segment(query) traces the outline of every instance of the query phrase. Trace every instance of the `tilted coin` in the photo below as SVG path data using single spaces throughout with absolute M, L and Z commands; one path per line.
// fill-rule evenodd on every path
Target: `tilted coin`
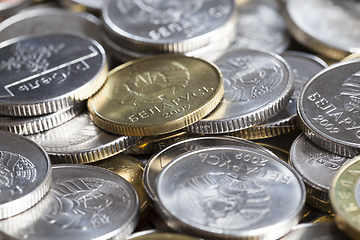
M 360 9 L 360 4 L 356 1 L 352 0 L 340 1 L 332 0 L 328 1 L 322 0 L 287 0 L 284 9 L 284 16 L 290 32 L 296 40 L 311 49 L 324 55 L 334 59 L 340 60 L 353 52 L 358 52 L 360 49 L 360 45 L 358 40 L 360 36 L 360 25 L 359 21 Z M 346 24 L 341 24 L 346 21 Z
M 199 149 L 179 156 L 172 161 L 161 171 L 157 181 L 157 189 L 158 199 L 155 203 L 159 213 L 170 227 L 179 231 L 207 239 L 276 239 L 288 233 L 300 220 L 305 200 L 305 187 L 299 175 L 286 163 L 278 158 L 253 149 L 237 146 L 220 146 Z
M 162 230 L 154 229 L 156 230 L 152 230 L 137 232 L 128 237 L 127 240 L 199 240 L 201 239 L 190 236 L 174 232 L 167 230 Z
M 319 147 L 313 143 L 302 133 L 294 142 L 290 150 L 290 155 L 289 159 L 290 163 L 301 176 L 305 184 L 307 192 L 307 203 L 326 212 L 331 212 L 331 207 L 328 194 L 332 178 L 336 172 L 349 158 L 337 155 L 329 152 Z
M 94 125 L 89 116 L 88 111 L 84 111 L 73 119 L 55 128 L 39 133 L 25 136 L 41 145 L 45 149 L 50 156 L 52 163 L 87 163 L 101 160 L 112 156 L 123 151 L 128 147 L 136 143 L 140 138 L 138 137 L 124 136 L 112 134 L 101 129 Z
M 105 3 L 102 9 L 103 28 L 106 33 L 120 45 L 125 46 L 130 49 L 142 52 L 173 53 L 183 53 L 195 50 L 215 42 L 219 42 L 223 38 L 231 34 L 235 30 L 236 22 L 236 10 L 234 0 L 225 0 L 220 2 L 215 0 L 188 1 L 175 0 L 170 2 L 165 0 L 159 1 L 154 1 L 110 0 Z
M 46 153 L 40 146 L 26 138 L 9 132 L 0 131 L 0 195 L 0 219 L 4 219 L 15 215 L 25 211 L 33 206 L 41 200 L 49 190 L 52 183 L 51 178 L 51 164 L 48 156 Z
M 359 239 L 360 227 L 360 161 L 360 157 L 358 156 L 352 159 L 343 165 L 338 171 L 335 175 L 332 181 L 329 193 L 330 201 L 334 211 L 335 215 L 335 221 L 336 225 L 348 235 L 355 239 Z
M 201 148 L 215 146 L 241 146 L 256 149 L 265 153 L 275 156 L 272 152 L 261 146 L 249 141 L 242 139 L 233 137 L 221 136 L 206 136 L 202 137 L 191 138 L 175 143 L 167 147 L 153 155 L 145 166 L 143 179 L 145 188 L 149 195 L 154 201 L 157 199 L 156 186 L 156 181 L 159 174 L 164 167 L 175 158 L 182 154 L 196 150 Z
M 87 36 L 101 43 L 102 40 L 99 33 L 100 20 L 91 14 L 83 13 L 76 14 L 68 11 L 53 7 L 45 7 L 41 8 L 26 10 L 11 17 L 0 23 L 0 42 L 17 37 L 30 34 L 67 34 L 65 33 Z M 43 4 L 39 5 L 43 7 Z
M 360 57 L 360 53 L 358 52 L 354 52 L 356 53 L 353 53 L 347 56 L 340 61 L 341 62 L 350 61 L 355 59 L 359 59 Z
M 238 12 L 237 27 L 235 40 L 231 47 L 232 48 L 248 48 L 269 50 L 277 53 L 281 53 L 290 45 L 290 35 L 288 34 L 285 22 L 279 11 L 271 6 L 278 3 L 274 0 L 251 0 L 237 7 Z
M 213 110 L 222 98 L 224 90 L 221 73 L 216 66 L 203 60 L 197 58 L 168 54 L 135 60 L 121 65 L 110 72 L 106 83 L 102 89 L 89 99 L 88 106 L 92 119 L 96 125 L 105 130 L 113 133 L 134 136 L 159 135 L 179 130 L 199 120 Z
M 313 221 L 311 222 L 316 223 L 329 222 L 334 223 L 334 220 L 335 214 L 329 214 L 325 215 L 316 219 Z
M 70 120 L 79 114 L 87 105 L 83 102 L 55 112 L 50 114 L 30 117 L 20 117 L 4 116 L 0 116 L 0 129 L 11 132 L 21 135 L 26 135 L 33 134 L 45 131 L 58 126 Z
M 61 34 L 53 34 L 49 35 L 20 37 L 0 43 L 0 72 L 2 79 L 0 87 L 0 114 L 14 116 L 30 116 L 48 114 L 73 105 L 82 101 L 88 98 L 93 94 L 102 86 L 106 79 L 107 67 L 105 52 L 101 45 L 94 40 L 73 35 Z
M 350 239 L 345 233 L 338 229 L 334 223 L 329 223 L 325 222 L 323 223 L 314 223 L 300 224 L 293 228 L 291 232 L 282 238 L 278 239 L 281 240 L 321 240 L 350 240 Z
M 296 103 L 300 90 L 308 80 L 327 66 L 325 62 L 319 58 L 313 55 L 301 52 L 288 51 L 281 54 L 281 55 L 289 65 L 293 73 L 294 79 L 294 91 L 292 97 L 284 108 L 278 114 L 262 123 L 242 130 L 231 133 L 231 135 L 248 139 L 255 139 L 272 137 L 295 130 L 299 128 L 298 118 L 296 112 Z
M 25 8 L 31 4 L 31 0 L 3 0 L 1 1 L 0 2 L 0 21 L 3 20 L 8 17 L 20 10 Z
M 93 166 L 81 165 L 57 165 L 52 168 L 52 174 L 53 184 L 46 200 L 50 202 L 45 209 L 41 209 L 41 216 L 34 219 L 29 218 L 29 212 L 24 213 L 0 222 L 0 229 L 12 237 L 19 239 L 37 240 L 60 239 L 76 239 L 80 240 L 97 239 L 123 239 L 130 235 L 134 228 L 139 218 L 139 205 L 138 198 L 134 189 L 126 180 L 114 173 L 105 169 Z M 6 221 L 17 222 L 17 231 L 5 228 L 11 224 Z M 35 212 L 33 208 L 28 211 Z
M 285 106 L 291 97 L 292 93 L 293 77 L 289 65 L 278 55 L 270 52 L 266 52 L 258 50 L 245 49 L 229 50 L 223 52 L 214 63 L 219 67 L 222 72 L 225 90 L 224 97 L 218 106 L 208 115 L 204 118 L 186 128 L 187 131 L 197 133 L 207 134 L 232 132 L 246 128 L 265 121 L 280 112 Z
M 103 160 L 92 163 L 90 165 L 101 167 L 114 172 L 122 177 L 126 180 L 133 186 L 137 193 L 139 198 L 140 213 L 144 216 L 147 212 L 148 205 L 150 200 L 147 194 L 143 185 L 143 176 L 144 164 L 135 158 L 123 153 L 120 153 L 113 156 Z
M 344 156 L 351 157 L 359 155 L 360 146 L 359 142 L 360 136 L 360 104 L 359 100 L 360 84 L 360 61 L 351 61 L 349 62 L 335 64 L 327 68 L 309 80 L 304 86 L 299 95 L 297 106 L 297 112 L 301 122 L 301 127 L 307 137 L 317 145 L 333 153 Z

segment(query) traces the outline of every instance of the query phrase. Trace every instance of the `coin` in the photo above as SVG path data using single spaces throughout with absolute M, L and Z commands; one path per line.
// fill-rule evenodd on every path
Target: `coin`
M 261 151 L 240 146 L 220 146 L 199 149 L 179 156 L 172 161 L 161 171 L 157 181 L 157 188 L 158 200 L 155 205 L 159 213 L 171 228 L 206 239 L 276 239 L 288 233 L 300 220 L 305 200 L 305 187 L 299 175 L 285 162 Z
M 134 136 L 159 135 L 175 131 L 185 127 L 197 121 L 212 111 L 222 98 L 224 90 L 220 71 L 216 66 L 197 58 L 168 54 L 135 60 L 121 65 L 110 72 L 106 83 L 102 89 L 89 99 L 88 106 L 92 119 L 96 125 L 105 130 L 113 133 Z
M 285 106 L 291 97 L 292 93 L 293 77 L 288 64 L 278 55 L 270 52 L 248 49 L 240 49 L 236 50 L 231 49 L 222 52 L 220 57 L 213 62 L 219 67 L 222 72 L 225 90 L 224 97 L 220 103 L 209 115 L 197 122 L 187 127 L 186 130 L 190 132 L 205 134 L 213 134 L 233 132 L 239 130 L 247 128 L 265 121 L 280 112 Z
M 139 137 L 123 136 L 112 134 L 102 130 L 95 125 L 94 125 L 89 116 L 88 111 L 84 111 L 74 118 L 67 122 L 57 127 L 44 132 L 30 135 L 27 135 L 27 137 L 42 146 L 50 156 L 52 163 L 87 163 L 101 160 L 112 156 L 123 151 L 128 147 L 136 143 L 140 139 Z
M 59 1 L 58 1 L 60 5 L 61 6 L 75 12 L 80 12 L 84 11 L 93 12 L 99 13 L 105 1 L 103 0 L 61 0 Z
M 331 206 L 329 200 L 328 192 L 330 188 L 331 181 L 336 172 L 350 158 L 348 158 L 331 153 L 321 148 L 314 144 L 302 133 L 294 142 L 290 150 L 290 158 L 289 156 L 290 163 L 301 176 L 305 184 L 307 191 L 307 203 L 326 212 L 331 212 Z
M 359 154 L 359 141 L 360 137 L 359 116 L 360 107 L 358 99 L 360 72 L 359 73 L 360 61 L 353 61 L 335 64 L 327 68 L 309 80 L 300 92 L 297 104 L 297 112 L 301 122 L 301 127 L 307 137 L 314 143 L 330 152 L 347 157 L 352 157 Z
M 201 239 L 177 233 L 167 230 L 162 230 L 154 229 L 156 230 L 151 230 L 133 233 L 132 235 L 127 238 L 127 240 L 167 240 L 165 239 L 174 240 L 199 240 Z
M 41 200 L 49 190 L 52 183 L 51 178 L 51 164 L 48 156 L 46 153 L 40 146 L 24 137 L 8 132 L 0 131 L 0 144 L 1 148 L 0 153 L 0 219 L 4 219 L 15 215 L 25 211 L 33 206 Z
M 60 34 L 53 34 L 49 35 L 20 37 L 0 43 L 0 71 L 2 78 L 0 89 L 0 114 L 14 116 L 31 116 L 48 114 L 73 105 L 82 101 L 88 98 L 100 88 L 106 80 L 107 64 L 104 49 L 98 43 L 93 40 L 72 35 Z
M 25 8 L 31 4 L 31 0 L 2 0 L 0 3 L 0 21 L 3 20 L 8 17 L 20 10 Z
M 328 214 L 326 215 L 325 215 L 316 219 L 313 221 L 311 222 L 316 223 L 329 222 L 334 223 L 334 219 L 335 215 L 333 214 Z

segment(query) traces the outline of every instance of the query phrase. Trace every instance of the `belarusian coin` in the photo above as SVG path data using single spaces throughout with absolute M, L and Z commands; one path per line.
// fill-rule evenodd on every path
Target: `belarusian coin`
M 26 136 L 43 147 L 50 156 L 52 163 L 87 163 L 101 160 L 114 155 L 125 150 L 128 147 L 136 143 L 140 139 L 139 137 L 123 136 L 112 134 L 101 129 L 94 125 L 89 116 L 88 111 L 84 111 L 76 117 L 65 123 L 48 131 Z
M 113 133 L 134 136 L 159 135 L 179 130 L 197 121 L 212 111 L 221 100 L 224 90 L 221 73 L 216 66 L 197 58 L 168 54 L 135 60 L 121 65 L 110 72 L 106 83 L 102 89 L 89 99 L 88 106 L 92 119 L 96 125 L 105 130 Z
M 157 189 L 158 199 L 155 203 L 159 213 L 170 227 L 176 230 L 207 239 L 276 239 L 288 233 L 301 219 L 302 211 L 305 201 L 305 187 L 299 175 L 287 164 L 278 158 L 254 149 L 237 146 L 219 146 L 199 149 L 179 156 L 169 163 L 161 172 L 157 180 Z
M 360 103 L 359 99 L 360 85 L 360 61 L 352 61 L 348 62 L 335 64 L 327 68 L 312 78 L 305 84 L 300 93 L 297 104 L 297 112 L 301 122 L 301 127 L 308 138 L 319 146 L 333 153 L 344 156 L 351 157 L 358 155 L 360 152 L 360 123 L 359 119 L 360 115 Z
M 279 56 L 273 53 L 256 50 L 246 49 L 224 51 L 214 62 L 219 67 L 222 72 L 225 90 L 224 96 L 221 102 L 211 113 L 201 120 L 186 128 L 187 131 L 197 133 L 208 134 L 234 132 L 263 122 L 278 113 L 284 108 L 291 97 L 293 86 L 293 77 L 288 64 Z
M 52 182 L 51 179 L 51 164 L 48 156 L 44 150 L 38 145 L 26 138 L 9 132 L 0 131 L 0 215 L 0 219 L 4 219 L 20 213 L 30 208 L 40 201 L 43 198 L 50 188 Z
M 20 37 L 0 43 L 0 72 L 2 80 L 0 86 L 0 114 L 14 116 L 30 116 L 48 114 L 73 105 L 82 101 L 88 98 L 100 88 L 106 80 L 107 64 L 104 50 L 100 44 L 92 40 L 73 35 L 61 34 L 53 34 L 49 35 Z

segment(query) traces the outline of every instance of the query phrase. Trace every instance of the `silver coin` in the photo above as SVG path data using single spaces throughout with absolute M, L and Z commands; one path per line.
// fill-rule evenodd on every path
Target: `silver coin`
M 244 49 L 232 50 L 230 49 L 223 52 L 219 58 L 214 62 L 221 70 L 223 77 L 225 91 L 223 99 L 217 107 L 207 116 L 194 124 L 187 127 L 186 130 L 190 132 L 206 134 L 221 133 L 231 132 L 247 128 L 265 121 L 281 111 L 285 106 L 291 97 L 293 89 L 293 76 L 289 66 L 282 57 L 276 54 L 268 52 L 248 49 Z
M 328 57 L 340 60 L 351 53 L 360 51 L 360 44 L 358 40 L 360 37 L 360 5 L 358 1 L 354 0 L 287 0 L 284 9 L 284 14 L 289 30 L 296 39 L 307 47 Z
M 31 0 L 4 0 L 0 1 L 0 21 L 10 16 L 18 11 L 25 8 L 31 4 Z
M 284 20 L 280 13 L 272 5 L 278 3 L 274 0 L 253 0 L 245 3 L 238 7 L 238 11 L 237 28 L 235 40 L 231 48 L 248 48 L 269 50 L 277 53 L 281 53 L 290 45 L 290 35 L 288 34 L 286 25 Z
M 290 150 L 290 154 L 289 159 L 290 163 L 301 176 L 305 184 L 307 191 L 307 202 L 311 205 L 324 211 L 329 212 L 331 211 L 331 206 L 329 200 L 329 191 L 332 179 L 337 170 L 346 162 L 351 158 L 348 158 L 331 153 L 317 146 L 313 143 L 302 133 L 294 142 Z
M 91 120 L 88 111 L 84 111 L 74 118 L 67 122 L 57 127 L 47 131 L 27 136 L 30 139 L 42 146 L 50 156 L 52 163 L 87 163 L 97 161 L 114 155 L 123 151 L 128 147 L 136 143 L 141 137 L 115 135 L 98 128 Z
M 94 40 L 73 35 L 61 34 L 52 34 L 50 35 L 21 37 L 13 39 L 0 43 L 0 75 L 2 79 L 0 86 L 0 114 L 14 116 L 31 116 L 47 114 L 54 112 L 82 101 L 88 98 L 98 90 L 106 80 L 107 66 L 105 52 L 101 45 Z
M 52 182 L 51 179 L 51 164 L 48 156 L 46 153 L 40 146 L 24 137 L 8 132 L 0 131 L 0 201 L 0 219 L 4 219 L 20 213 L 30 208 L 40 201 L 43 198 L 50 188 Z
M 360 61 L 352 61 L 339 64 L 335 64 L 327 68 L 309 80 L 300 92 L 297 104 L 297 112 L 301 122 L 301 126 L 304 132 L 309 139 L 319 146 L 333 153 L 344 156 L 353 157 L 360 154 L 360 146 L 359 142 L 360 136 L 360 123 L 359 119 L 360 115 L 359 93 L 360 89 Z
M 143 180 L 145 188 L 147 192 L 151 199 L 155 201 L 157 200 L 156 185 L 156 181 L 161 170 L 170 162 L 175 158 L 182 154 L 206 147 L 227 145 L 232 146 L 242 146 L 256 149 L 265 153 L 270 154 L 276 157 L 276 155 L 264 147 L 243 139 L 233 137 L 221 136 L 207 136 L 203 137 L 190 138 L 173 144 L 154 154 L 149 160 L 145 167 L 143 175 Z
M 290 166 L 280 159 L 256 150 L 242 147 L 228 146 L 219 146 L 199 149 L 179 156 L 167 165 L 161 172 L 157 181 L 157 189 L 158 199 L 155 203 L 159 213 L 170 227 L 176 230 L 195 235 L 199 237 L 213 239 L 276 239 L 288 233 L 300 220 L 305 200 L 305 187 L 299 175 Z
M 152 52 L 157 53 L 162 52 L 179 53 L 183 53 L 195 50 L 215 42 L 220 42 L 221 39 L 230 35 L 235 30 L 236 24 L 236 10 L 234 0 L 225 0 L 221 1 L 211 0 L 187 1 L 175 0 L 168 1 L 160 0 L 140 1 L 126 0 L 111 0 L 106 2 L 102 9 L 103 28 L 111 38 L 119 44 L 127 48 L 141 52 Z
M 0 130 L 12 132 L 21 135 L 26 135 L 33 134 L 45 131 L 58 126 L 70 120 L 79 114 L 86 106 L 84 102 L 58 111 L 51 114 L 31 117 L 22 117 L 0 116 Z
M 60 239 L 75 239 L 80 240 L 97 239 L 101 240 L 110 239 L 123 239 L 132 233 L 139 218 L 139 201 L 136 192 L 128 182 L 118 175 L 105 169 L 97 167 L 84 165 L 59 165 L 53 167 L 53 185 L 45 200 L 48 202 L 40 211 L 41 215 L 35 218 L 35 210 L 39 211 L 39 208 L 31 209 L 27 212 L 0 222 L 0 229 L 12 237 L 19 239 L 37 240 Z
M 0 42 L 13 38 L 25 35 L 34 34 L 40 35 L 41 34 L 75 34 L 87 36 L 101 43 L 101 38 L 99 32 L 100 20 L 91 14 L 85 13 L 74 13 L 57 8 L 47 7 L 26 10 L 7 19 L 0 23 Z
M 350 240 L 350 238 L 344 233 L 333 223 L 308 223 L 306 224 L 300 224 L 293 228 L 293 229 L 289 234 L 278 240 L 310 240 L 308 239 L 315 240 Z

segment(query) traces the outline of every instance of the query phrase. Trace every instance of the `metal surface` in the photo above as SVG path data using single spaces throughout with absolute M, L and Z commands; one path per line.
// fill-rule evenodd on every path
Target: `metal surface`
M 127 240 L 199 240 L 201 239 L 197 238 L 178 233 L 173 232 L 168 230 L 162 230 L 154 229 L 156 230 L 152 230 L 137 232 L 128 237 Z
M 157 189 L 158 199 L 155 203 L 159 213 L 171 228 L 203 238 L 220 239 L 276 239 L 288 233 L 300 220 L 305 200 L 305 187 L 299 175 L 284 161 L 258 150 L 237 146 L 220 146 L 200 149 L 178 156 L 161 171 L 157 181 Z
M 0 21 L 10 16 L 20 10 L 25 8 L 31 4 L 31 0 L 2 0 L 0 3 Z

